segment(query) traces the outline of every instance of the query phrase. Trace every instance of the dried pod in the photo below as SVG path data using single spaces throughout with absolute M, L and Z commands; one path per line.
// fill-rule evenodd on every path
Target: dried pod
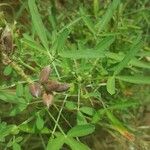
M 56 81 L 48 81 L 48 82 L 44 84 L 45 91 L 48 92 L 56 91 L 58 88 L 60 84 Z
M 9 26 L 6 26 L 1 36 L 1 46 L 3 51 L 8 55 L 12 54 L 13 52 L 13 38 L 11 28 L 10 30 Z
M 42 89 L 41 88 L 40 84 L 36 82 L 34 82 L 30 84 L 29 87 L 30 93 L 33 95 L 31 96 L 37 97 L 41 96 Z
M 53 101 L 53 95 L 51 94 L 44 93 L 42 97 L 43 102 L 48 108 L 52 105 Z
M 51 69 L 50 66 L 45 66 L 47 67 L 44 67 L 40 73 L 39 80 L 41 84 L 42 82 L 42 84 L 47 82 L 50 74 L 51 73 Z
M 62 92 L 66 91 L 70 88 L 69 84 L 63 83 L 61 84 L 59 84 L 58 88 L 54 91 L 58 92 Z

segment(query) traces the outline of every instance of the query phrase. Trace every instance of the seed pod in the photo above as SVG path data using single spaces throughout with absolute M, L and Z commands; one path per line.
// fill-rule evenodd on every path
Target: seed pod
M 8 25 L 7 25 L 4 30 L 1 36 L 1 45 L 2 49 L 4 52 L 5 53 L 8 55 L 12 54 L 13 52 L 13 39 L 12 32 Z
M 29 87 L 30 93 L 33 95 L 31 96 L 37 97 L 41 96 L 42 89 L 41 88 L 40 84 L 36 82 L 34 82 L 30 84 Z
M 62 92 L 66 91 L 70 88 L 69 84 L 63 83 L 64 84 L 59 84 L 58 88 L 54 91 L 58 92 Z
M 43 102 L 48 108 L 52 105 L 53 101 L 53 95 L 51 94 L 44 93 L 42 97 Z
M 39 79 L 40 83 L 44 84 L 45 83 L 47 82 L 50 74 L 52 70 L 51 70 L 50 66 L 45 66 L 47 67 L 44 67 L 40 73 Z
M 57 90 L 59 86 L 59 83 L 56 81 L 48 81 L 48 82 L 44 84 L 45 91 L 48 92 L 52 92 Z

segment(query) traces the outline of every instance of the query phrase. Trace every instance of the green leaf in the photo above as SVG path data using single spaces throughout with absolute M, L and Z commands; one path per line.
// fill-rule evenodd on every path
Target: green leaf
M 5 125 L 7 124 L 3 122 L 1 123 L 0 121 L 0 141 L 1 141 L 7 136 L 11 134 L 12 134 L 18 130 L 18 129 L 16 125 Z
M 70 137 L 67 137 L 65 141 L 65 142 L 71 149 L 72 150 L 90 150 L 90 148 L 86 145 Z
M 15 137 L 15 141 L 18 143 L 22 141 L 24 139 L 22 138 L 24 137 L 20 136 L 16 138 Z
M 11 74 L 12 72 L 12 67 L 9 65 L 5 67 L 4 72 L 3 72 L 5 76 L 7 76 Z
M 120 3 L 120 0 L 113 0 L 113 1 L 109 6 L 107 9 L 106 13 L 105 13 L 100 21 L 96 26 L 97 26 L 98 29 L 99 27 L 98 33 L 105 29 L 111 19 L 112 18 L 115 11 Z
M 93 5 L 94 13 L 95 17 L 97 17 L 99 9 L 100 2 L 98 1 L 100 0 L 93 0 Z
M 108 118 L 112 124 L 113 125 L 119 127 L 123 129 L 124 127 L 122 123 L 122 122 L 119 121 L 110 111 L 106 110 L 106 113 Z
M 27 86 L 29 85 L 25 86 L 24 90 L 25 98 L 28 104 L 32 99 L 32 96 L 29 90 L 29 86 Z
M 13 150 L 21 150 L 21 147 L 18 143 L 14 142 L 13 145 Z
M 72 110 L 77 109 L 77 105 L 73 102 L 71 101 L 67 101 L 65 105 L 66 108 L 70 110 Z
M 60 150 L 64 143 L 66 139 L 64 136 L 65 135 L 61 135 L 59 136 L 54 139 L 50 139 L 47 145 L 47 146 L 46 150 Z
M 90 124 L 85 124 L 87 125 L 78 125 L 72 128 L 68 131 L 67 135 L 73 137 L 80 137 L 85 136 L 94 132 L 95 128 L 95 126 Z
M 96 45 L 94 49 L 100 51 L 98 52 L 103 52 L 107 50 L 112 43 L 114 42 L 115 38 L 114 36 L 110 36 L 105 38 L 101 40 L 100 39 L 100 43 L 99 41 L 97 45 Z
M 16 91 L 16 95 L 19 97 L 23 96 L 23 89 L 24 91 L 23 86 L 22 84 L 17 84 Z
M 106 84 L 107 90 L 111 95 L 115 94 L 115 78 L 113 77 L 109 77 L 107 81 L 107 86 Z
M 111 112 L 107 110 L 106 112 L 107 116 L 109 119 L 111 123 L 112 128 L 119 132 L 119 133 L 129 140 L 132 141 L 135 139 L 133 134 L 129 132 L 127 128 L 123 125 L 123 123 L 118 120 Z
M 53 5 L 52 3 L 52 6 L 48 8 L 48 12 L 49 14 L 48 19 L 52 26 L 53 30 L 57 30 L 57 22 L 56 11 L 55 4 Z
M 6 92 L 0 91 L 0 100 L 2 100 L 6 102 L 13 103 L 18 103 L 18 100 L 15 93 L 11 92 L 8 92 L 4 91 Z
M 144 76 L 136 75 L 134 76 L 117 76 L 114 78 L 127 82 L 137 84 L 150 84 L 150 77 L 148 76 Z
M 109 46 L 113 43 L 114 39 L 115 38 L 111 36 L 111 37 L 106 38 L 104 39 L 99 43 L 98 44 L 94 49 L 87 49 L 89 48 L 82 50 L 68 50 L 60 52 L 59 55 L 62 57 L 75 59 L 86 58 L 86 59 L 91 58 L 104 58 L 105 56 L 105 55 L 104 51 L 109 48 Z
M 127 65 L 132 58 L 134 58 L 134 57 L 136 54 L 140 49 L 142 45 L 142 43 L 139 37 L 133 42 L 133 43 L 129 51 L 124 58 L 115 68 L 114 75 L 115 75 L 119 74 L 122 69 Z
M 58 52 L 63 50 L 65 45 L 65 41 L 66 41 L 70 32 L 68 29 L 64 29 L 61 33 L 59 33 L 57 38 L 55 42 L 54 43 L 52 50 L 53 48 L 53 50 Z
M 94 27 L 95 29 L 94 24 L 90 18 L 87 14 L 83 7 L 80 7 L 80 13 L 85 24 L 93 34 L 95 34 L 95 30 Z
M 25 103 L 21 103 L 19 104 L 18 104 L 12 108 L 11 112 L 10 110 L 9 116 L 15 116 L 20 113 L 27 108 L 27 104 Z
M 90 116 L 94 116 L 93 115 L 95 112 L 94 108 L 88 107 L 84 107 L 86 106 L 82 107 L 81 106 L 80 111 Z
M 130 62 L 131 65 L 142 68 L 149 69 L 150 69 L 150 63 L 143 62 L 137 59 L 132 59 Z
M 85 59 L 92 58 L 104 58 L 105 57 L 104 53 L 99 53 L 99 51 L 97 50 L 88 49 L 84 50 L 80 51 L 82 50 L 66 50 L 62 52 L 59 53 L 60 56 L 66 58 L 76 59 L 87 58 Z
M 19 130 L 24 132 L 32 134 L 35 133 L 48 134 L 50 134 L 52 132 L 49 128 L 45 127 L 41 130 L 37 130 L 36 126 L 34 125 L 36 124 L 26 123 L 27 124 L 24 123 L 20 125 L 19 126 Z
M 126 101 L 122 100 L 117 100 L 119 101 L 114 101 L 116 102 L 112 105 L 108 107 L 109 110 L 124 110 L 128 108 L 128 107 L 132 107 L 132 108 L 139 105 L 139 103 L 135 101 L 129 100 L 124 100 Z M 108 108 L 106 108 L 106 109 L 107 109 Z
M 36 121 L 36 125 L 37 129 L 41 130 L 44 126 L 44 121 L 41 117 L 39 113 L 37 113 L 36 117 L 37 115 Z
M 77 113 L 77 124 L 80 125 L 87 124 L 87 122 L 85 117 L 79 110 Z
M 27 45 L 33 49 L 37 51 L 34 52 L 42 53 L 46 55 L 47 55 L 47 52 L 45 52 L 45 49 L 35 41 L 33 40 L 35 39 L 33 39 L 29 36 L 27 34 L 23 34 L 23 37 L 25 38 L 21 39 L 21 42 L 25 44 L 26 45 Z
M 35 30 L 37 33 L 44 47 L 48 50 L 48 42 L 45 28 L 40 15 L 38 11 L 38 9 L 36 5 L 35 0 L 28 0 L 28 4 L 30 12 L 32 19 L 32 20 Z

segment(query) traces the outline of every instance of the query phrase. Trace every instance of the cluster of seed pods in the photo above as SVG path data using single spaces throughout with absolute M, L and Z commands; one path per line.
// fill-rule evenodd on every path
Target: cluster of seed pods
M 50 80 L 49 81 L 49 77 L 52 71 L 50 67 L 51 66 L 47 66 L 43 68 L 40 73 L 39 80 L 38 82 L 34 82 L 29 85 L 29 89 L 32 95 L 32 96 L 37 97 L 42 97 L 42 100 L 45 105 L 49 108 L 52 105 L 53 101 L 53 92 L 63 92 L 68 90 L 69 89 L 69 85 L 65 83 L 60 83 L 56 81 Z

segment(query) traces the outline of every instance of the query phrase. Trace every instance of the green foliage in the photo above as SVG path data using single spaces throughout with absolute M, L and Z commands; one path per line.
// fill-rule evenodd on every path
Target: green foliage
M 64 143 L 65 143 L 66 137 L 63 136 L 65 135 L 61 135 L 59 136 L 54 139 L 50 139 L 49 141 L 46 149 L 49 150 L 49 149 L 54 150 L 60 150 Z
M 10 66 L 6 66 L 3 73 L 4 73 L 5 77 L 6 76 L 10 75 L 12 71 L 12 67 Z
M 37 33 L 43 45 L 47 50 L 48 48 L 48 42 L 46 34 L 46 30 L 43 23 L 42 24 L 42 20 L 38 11 L 38 9 L 36 5 L 35 0 L 28 0 L 28 4 L 30 11 L 31 16 L 32 18 L 32 22 L 34 26 L 35 30 Z
M 45 0 L 46 1 L 35 0 L 21 1 L 17 2 L 12 2 L 12 7 L 9 1 L 4 4 L 0 4 L 0 7 L 5 6 L 12 9 L 13 5 L 14 17 L 8 12 L 0 12 L 0 31 L 3 31 L 3 27 L 7 22 L 11 22 L 8 18 L 15 18 L 17 23 L 11 25 L 13 32 L 14 46 L 14 54 L 7 57 L 12 61 L 8 63 L 4 61 L 3 55 L 1 55 L 0 102 L 1 107 L 0 114 L 0 149 L 11 149 L 16 150 L 25 149 L 40 149 L 55 150 L 64 149 L 79 150 L 102 149 L 106 149 L 110 142 L 113 149 L 131 148 L 131 141 L 135 143 L 132 145 L 133 149 L 139 149 L 143 148 L 142 142 L 147 149 L 144 139 L 141 134 L 144 134 L 143 127 L 148 128 L 143 122 L 146 115 L 149 99 L 149 87 L 150 83 L 149 72 L 150 67 L 149 28 L 149 11 L 147 5 L 147 1 L 123 1 L 117 0 L 100 2 L 99 0 L 87 1 L 65 1 Z M 31 78 L 30 82 L 39 82 L 40 70 L 49 65 L 52 70 L 49 80 L 69 83 L 70 89 L 62 93 L 56 92 L 49 94 L 53 94 L 53 102 L 49 109 L 44 106 L 43 101 L 44 85 L 42 84 L 42 95 L 36 98 L 31 95 L 28 81 L 26 77 Z M 17 65 L 21 70 L 14 69 Z M 139 140 L 134 141 L 134 136 Z M 20 76 L 23 72 L 25 76 Z M 124 146 L 119 147 L 120 143 Z M 138 125 L 142 125 L 141 129 Z M 0 51 L 2 47 L 0 44 Z
M 98 24 L 97 25 L 98 29 L 99 27 L 98 31 L 100 32 L 105 29 L 109 22 L 112 18 L 115 11 L 120 3 L 120 0 L 113 0 L 113 1 L 109 6 L 107 9 L 106 13 L 102 16 L 102 18 Z
M 78 125 L 74 127 L 70 130 L 68 131 L 67 135 L 73 137 L 79 137 L 87 135 L 92 133 L 93 131 L 94 133 L 95 127 L 94 125 L 87 124 L 85 125 Z
M 76 50 L 67 50 L 60 53 L 58 54 L 62 57 L 75 59 L 86 58 L 86 59 L 93 58 L 101 58 L 105 57 L 105 49 L 106 51 L 113 42 L 114 41 L 114 37 L 109 37 L 107 38 L 106 38 L 101 41 L 92 49 L 85 48 L 87 49 L 85 50 L 86 49 Z
M 115 94 L 115 78 L 113 77 L 109 77 L 107 81 L 107 90 L 111 95 Z

